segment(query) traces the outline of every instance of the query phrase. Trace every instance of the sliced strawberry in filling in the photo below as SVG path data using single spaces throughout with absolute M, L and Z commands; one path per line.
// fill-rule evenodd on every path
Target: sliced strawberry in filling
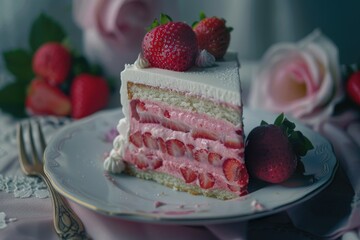
M 149 132 L 145 132 L 143 135 L 143 142 L 145 146 L 151 149 L 155 149 L 155 150 L 159 148 L 156 139 L 153 138 L 151 133 Z
M 204 189 L 208 189 L 213 187 L 215 183 L 215 179 L 211 173 L 203 172 L 198 174 L 199 184 L 200 187 Z
M 186 183 L 190 183 L 196 180 L 197 178 L 197 172 L 185 166 L 181 166 L 183 167 L 180 167 L 180 171 Z
M 199 128 L 197 129 L 193 129 L 191 133 L 191 134 L 194 139 L 201 138 L 215 141 L 219 139 L 218 138 L 217 134 L 211 131 L 205 129 L 201 129 Z
M 129 141 L 137 147 L 139 148 L 142 147 L 143 139 L 140 131 L 138 131 L 134 133 L 129 136 Z
M 229 158 L 225 160 L 223 164 L 223 172 L 226 179 L 231 182 L 235 182 L 242 178 L 244 178 L 248 175 L 247 174 L 245 167 L 245 165 L 238 160 L 234 158 Z M 244 168 L 245 170 L 245 171 L 244 173 Z M 246 175 L 245 174 L 245 173 L 246 171 Z
M 147 169 L 149 165 L 147 159 L 143 156 L 139 155 L 141 156 L 134 156 L 133 154 L 133 160 L 135 164 L 138 168 L 142 170 Z
M 163 162 L 162 159 L 158 158 L 156 158 L 152 161 L 152 165 L 151 163 L 153 169 L 157 169 L 163 166 Z
M 208 162 L 208 150 L 204 149 L 199 149 L 194 152 L 194 158 L 196 161 L 205 163 Z
M 179 157 L 184 156 L 186 149 L 185 144 L 181 141 L 177 139 L 171 139 L 164 142 L 166 143 L 167 153 L 172 156 L 177 157 Z
M 161 137 L 158 137 L 157 140 L 158 146 L 160 150 L 162 153 L 166 153 L 167 151 L 166 143 L 165 142 Z
M 218 167 L 216 166 L 221 166 L 221 164 L 222 156 L 219 154 L 215 152 L 210 152 L 208 155 L 208 162 L 212 165 Z

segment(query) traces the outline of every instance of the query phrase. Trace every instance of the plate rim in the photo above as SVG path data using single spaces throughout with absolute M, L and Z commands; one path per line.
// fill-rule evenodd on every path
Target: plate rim
M 210 218 L 206 217 L 188 218 L 172 218 L 168 216 L 165 217 L 147 213 L 133 212 L 112 212 L 82 200 L 67 191 L 60 185 L 57 182 L 49 169 L 47 155 L 49 148 L 63 132 L 68 131 L 71 129 L 76 129 L 77 126 L 95 121 L 99 118 L 106 116 L 109 114 L 117 114 L 121 109 L 112 109 L 108 110 L 104 110 L 85 118 L 70 123 L 65 126 L 55 133 L 50 140 L 44 154 L 44 171 L 54 188 L 58 192 L 66 198 L 82 206 L 106 216 L 113 217 L 140 222 L 147 222 L 165 224 L 176 224 L 197 225 L 212 224 L 225 223 L 248 220 L 263 217 L 277 213 L 299 204 L 308 200 L 325 189 L 333 180 L 339 166 L 339 162 L 335 155 L 333 147 L 330 141 L 318 133 L 294 119 L 290 119 L 296 121 L 296 125 L 301 125 L 301 127 L 307 129 L 322 139 L 326 144 L 330 146 L 331 157 L 335 162 L 328 179 L 318 187 L 312 190 L 303 196 L 295 200 L 286 203 L 279 206 L 261 211 L 254 211 L 251 213 L 234 216 L 224 217 L 218 217 Z M 277 116 L 272 113 L 264 111 L 260 112 L 271 117 Z M 255 110 L 244 107 L 244 111 L 252 112 L 252 114 L 255 114 Z

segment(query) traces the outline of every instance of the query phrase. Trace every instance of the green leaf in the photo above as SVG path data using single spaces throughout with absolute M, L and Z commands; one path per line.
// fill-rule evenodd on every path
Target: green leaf
M 160 23 L 156 17 L 150 26 L 145 29 L 148 31 L 149 31 L 161 25 L 160 24 Z
M 65 38 L 66 36 L 65 32 L 59 23 L 58 23 L 46 14 L 40 14 L 38 18 L 36 19 L 35 20 L 31 28 L 30 33 L 29 40 L 30 46 L 33 51 L 35 51 L 43 44 L 47 42 L 57 42 L 61 43 Z
M 275 119 L 274 124 L 274 125 L 279 126 L 281 126 L 282 122 L 283 124 L 284 118 L 284 113 L 282 113 Z
M 303 135 L 300 131 L 294 131 L 289 137 L 289 139 L 293 147 L 294 151 L 297 156 L 305 156 L 308 151 L 314 148 L 312 144 L 308 138 Z
M 20 49 L 14 49 L 16 50 L 12 50 L 4 52 L 3 53 L 3 57 L 5 64 L 6 67 L 9 72 L 14 75 L 16 79 L 22 82 L 29 83 L 32 79 L 34 76 L 34 74 L 32 70 L 32 55 L 28 52 L 26 50 Z
M 160 18 L 160 22 L 156 17 L 150 26 L 145 29 L 148 31 L 149 31 L 161 25 L 163 25 L 173 21 L 171 17 L 170 16 L 163 13 L 161 13 Z
M 25 108 L 25 104 L 24 106 L 26 95 L 27 86 L 25 83 L 18 81 L 14 81 L 16 82 L 6 85 L 4 88 L 0 89 L 0 108 L 4 111 L 9 113 L 16 117 L 25 117 L 26 115 Z
M 291 130 L 294 130 L 296 127 L 295 123 L 294 123 L 290 121 L 286 118 L 285 118 L 282 124 L 286 126 Z
M 269 124 L 265 121 L 263 119 L 260 124 L 262 126 L 267 125 Z
M 314 147 L 310 140 L 299 131 L 295 131 L 296 125 L 285 117 L 284 113 L 282 113 L 274 120 L 274 125 L 280 127 L 284 133 L 288 138 L 297 157 L 299 158 L 306 155 L 309 150 L 314 149 Z M 267 125 L 266 121 L 261 121 L 261 125 Z
M 227 32 L 231 33 L 234 29 L 233 27 L 228 27 L 226 28 Z
M 161 25 L 166 24 L 173 21 L 171 17 L 168 15 L 161 13 L 160 19 L 160 23 Z
M 199 15 L 200 20 L 202 20 L 206 18 L 206 13 L 205 15 L 204 11 L 201 11 Z

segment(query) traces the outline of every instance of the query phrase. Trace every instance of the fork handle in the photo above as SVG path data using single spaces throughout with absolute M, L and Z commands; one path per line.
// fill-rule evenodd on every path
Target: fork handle
M 45 174 L 41 174 L 42 179 L 43 179 L 47 186 L 51 195 L 52 203 L 53 204 L 54 224 L 55 230 L 61 239 L 89 239 L 86 234 L 84 226 L 82 222 L 76 214 L 75 214 L 66 201 L 64 197 L 57 192 L 52 185 L 49 179 Z

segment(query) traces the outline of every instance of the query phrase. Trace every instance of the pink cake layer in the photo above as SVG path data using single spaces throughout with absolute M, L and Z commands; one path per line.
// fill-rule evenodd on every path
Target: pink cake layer
M 183 175 L 180 169 L 185 167 L 193 169 L 198 175 L 203 174 L 210 174 L 215 183 L 211 188 L 231 190 L 239 193 L 244 191 L 248 183 L 248 178 L 244 177 L 239 181 L 234 182 L 228 181 L 224 175 L 223 164 L 227 159 L 234 159 L 240 162 L 243 167 L 244 172 L 240 173 L 247 175 L 244 163 L 244 155 L 243 132 L 242 125 L 235 126 L 229 122 L 219 119 L 212 118 L 205 114 L 201 114 L 178 108 L 166 106 L 163 104 L 151 101 L 146 101 L 132 100 L 130 104 L 131 105 L 130 136 L 130 143 L 123 157 L 125 161 L 135 165 L 144 170 L 149 169 L 168 174 L 183 179 Z M 185 147 L 186 150 L 178 156 L 169 153 L 166 149 L 166 145 L 171 141 L 176 141 Z M 199 185 L 199 180 L 188 183 L 194 185 Z M 210 159 L 213 155 L 218 156 L 215 161 L 211 161 Z M 135 144 L 131 139 L 136 139 Z

